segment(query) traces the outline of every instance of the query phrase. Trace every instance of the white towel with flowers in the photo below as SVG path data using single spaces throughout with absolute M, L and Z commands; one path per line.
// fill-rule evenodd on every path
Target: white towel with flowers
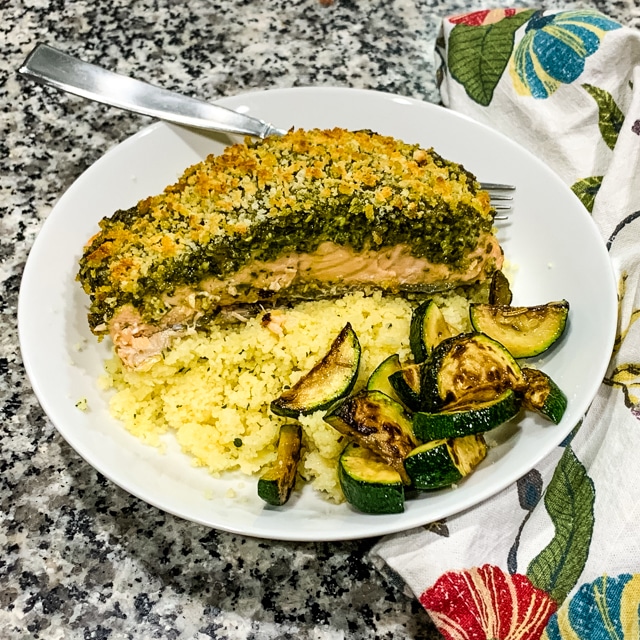
M 640 639 L 640 322 L 640 221 L 640 32 L 625 27 L 592 9 L 554 12 L 525 9 L 482 10 L 445 20 L 438 46 L 442 103 L 498 130 L 529 149 L 554 169 L 593 215 L 610 253 L 618 279 L 620 302 L 618 332 L 614 354 L 598 394 L 576 434 L 518 482 L 479 506 L 443 521 L 382 539 L 372 554 L 399 575 L 424 606 L 443 635 L 451 640 Z

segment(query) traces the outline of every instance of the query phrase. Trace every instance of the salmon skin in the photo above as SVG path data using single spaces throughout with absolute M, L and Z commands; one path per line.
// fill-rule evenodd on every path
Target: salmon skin
M 96 336 L 111 335 L 125 364 L 134 367 L 166 346 L 171 337 L 234 306 L 333 297 L 354 289 L 379 290 L 389 293 L 431 293 L 485 281 L 502 265 L 503 255 L 493 231 L 494 213 L 487 193 L 463 166 L 444 159 L 433 150 L 368 131 L 332 130 L 292 130 L 285 135 L 236 144 L 187 169 L 176 184 L 126 210 L 120 210 L 100 222 L 100 231 L 87 243 L 79 266 L 78 279 L 90 298 L 89 325 Z

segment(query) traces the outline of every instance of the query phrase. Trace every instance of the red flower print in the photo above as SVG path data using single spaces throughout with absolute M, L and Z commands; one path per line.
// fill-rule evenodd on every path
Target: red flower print
M 496 23 L 506 17 L 510 17 L 523 10 L 523 9 L 506 8 L 508 9 L 493 9 L 482 10 L 448 18 L 449 22 L 456 24 L 465 24 L 471 26 L 478 26 Z
M 440 632 L 449 640 L 539 640 L 549 618 L 557 610 L 557 605 L 548 594 L 534 586 L 526 576 L 519 574 L 508 574 L 497 566 L 485 565 L 483 567 L 470 569 L 459 572 L 449 572 L 442 575 L 435 584 L 421 595 L 420 601 L 431 617 Z

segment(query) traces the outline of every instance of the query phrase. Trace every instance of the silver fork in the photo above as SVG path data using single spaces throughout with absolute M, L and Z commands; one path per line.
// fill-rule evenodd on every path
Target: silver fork
M 161 88 L 83 61 L 44 44 L 37 44 L 18 71 L 21 76 L 81 97 L 143 115 L 195 128 L 247 135 L 261 138 L 275 134 L 284 134 L 285 131 L 261 120 L 232 110 Z
M 161 88 L 133 78 L 116 73 L 76 58 L 40 42 L 30 53 L 18 71 L 21 76 L 75 95 L 132 112 L 195 128 L 247 135 L 262 138 L 272 135 L 282 135 L 287 132 L 259 119 L 216 105 Z M 482 188 L 490 192 L 492 205 L 499 212 L 508 212 L 511 208 L 514 186 L 494 183 L 483 183 Z M 495 219 L 503 219 L 508 216 L 498 214 Z

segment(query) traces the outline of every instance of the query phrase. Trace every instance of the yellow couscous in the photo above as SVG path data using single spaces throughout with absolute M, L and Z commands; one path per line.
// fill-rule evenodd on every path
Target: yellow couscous
M 347 322 L 351 323 L 361 344 L 362 354 L 357 388 L 361 387 L 378 364 L 387 357 L 397 352 L 405 363 L 411 359 L 408 342 L 412 305 L 406 299 L 354 293 L 337 300 L 308 302 L 272 313 L 268 323 L 259 316 L 233 326 L 213 326 L 208 333 L 194 333 L 174 342 L 161 359 L 145 371 L 125 370 L 117 356 L 107 362 L 103 385 L 113 390 L 110 404 L 111 412 L 130 432 L 150 445 L 160 446 L 162 434 L 172 432 L 186 454 L 190 455 L 196 465 L 205 467 L 215 475 L 236 469 L 251 476 L 257 474 L 275 459 L 279 427 L 285 419 L 270 413 L 269 405 L 287 385 L 292 385 L 324 355 L 334 339 Z M 333 501 L 343 501 L 337 475 L 337 458 L 345 444 L 344 437 L 323 421 L 322 412 L 299 418 L 303 428 L 303 454 L 298 468 L 300 477 Z M 467 299 L 454 295 L 442 301 L 444 315 L 449 323 L 460 330 L 467 329 Z

